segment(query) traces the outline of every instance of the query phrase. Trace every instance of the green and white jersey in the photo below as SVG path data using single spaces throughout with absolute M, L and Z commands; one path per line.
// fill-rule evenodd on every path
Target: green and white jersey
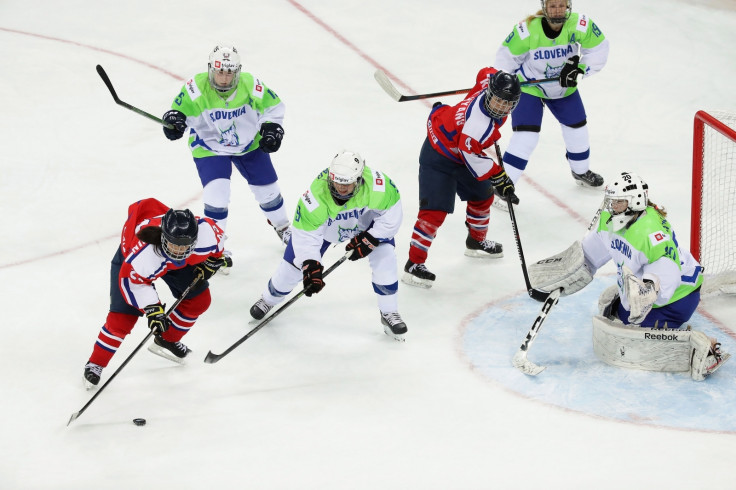
M 260 139 L 259 131 L 261 123 L 266 122 L 282 123 L 285 111 L 284 105 L 275 93 L 259 80 L 249 73 L 242 72 L 237 86 L 231 91 L 221 94 L 211 87 L 207 72 L 198 74 L 186 81 L 181 91 L 174 100 L 171 107 L 185 114 L 190 131 L 188 143 L 194 157 L 199 158 L 217 155 L 240 155 L 258 148 Z
M 619 292 L 624 307 L 628 310 L 629 304 L 623 293 L 622 266 L 627 265 L 639 279 L 658 279 L 660 287 L 659 294 L 653 307 L 656 308 L 667 305 L 684 297 L 700 287 L 703 281 L 702 268 L 689 251 L 679 247 L 674 231 L 668 221 L 652 207 L 648 207 L 630 226 L 616 232 L 610 230 L 607 224 L 610 218 L 610 213 L 603 211 L 596 231 L 590 233 L 583 239 L 582 244 L 586 262 L 592 274 L 608 261 L 613 260 L 617 267 Z
M 320 173 L 300 199 L 294 216 L 292 230 L 292 244 L 295 256 L 294 264 L 299 266 L 307 259 L 321 261 L 321 251 L 325 241 L 330 243 L 347 242 L 354 236 L 367 229 L 380 243 L 392 240 L 400 227 L 403 217 L 399 191 L 389 177 L 377 170 L 373 170 L 366 166 L 362 173 L 363 182 L 354 196 L 343 205 L 339 205 L 334 201 L 328 186 L 328 168 Z
M 521 81 L 557 77 L 567 60 L 578 53 L 581 59 L 580 66 L 585 72 L 582 77 L 589 76 L 601 70 L 606 63 L 609 51 L 608 41 L 595 23 L 584 14 L 571 13 L 557 37 L 553 39 L 547 38 L 542 25 L 542 17 L 535 17 L 530 22 L 523 21 L 517 24 L 498 50 L 493 65 L 496 69 L 511 73 L 516 73 Z M 522 86 L 522 91 L 531 95 L 543 98 L 556 99 L 570 95 L 576 91 L 576 87 L 565 88 L 554 82 L 542 84 Z M 577 44 L 580 48 L 579 54 Z

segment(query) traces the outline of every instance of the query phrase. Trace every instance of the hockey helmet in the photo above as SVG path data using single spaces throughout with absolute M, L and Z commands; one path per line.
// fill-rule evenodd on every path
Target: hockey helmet
M 208 70 L 209 76 L 209 82 L 212 88 L 220 92 L 228 92 L 238 85 L 241 66 L 241 59 L 235 47 L 218 45 L 213 50 L 209 56 Z
M 499 71 L 490 76 L 489 82 L 485 94 L 485 108 L 492 118 L 501 119 L 511 113 L 518 103 L 521 95 L 521 87 L 518 78 L 514 75 L 501 71 Z
M 571 0 L 541 0 L 541 5 L 543 14 L 547 21 L 551 24 L 564 24 L 569 17 L 571 13 Z M 560 8 L 564 2 L 566 8 L 564 16 L 551 16 L 548 12 L 548 4 L 551 2 L 556 2 L 560 4 L 559 6 Z
M 365 167 L 365 161 L 358 153 L 344 150 L 335 156 L 330 165 L 328 172 L 328 185 L 331 193 L 334 199 L 342 201 L 346 201 L 353 197 L 358 191 L 363 181 L 362 175 Z M 353 184 L 352 190 L 348 187 Z
M 648 185 L 636 174 L 628 172 L 622 172 L 615 180 L 606 186 L 604 207 L 611 215 L 609 222 L 613 231 L 619 231 L 628 225 L 638 214 L 646 209 L 648 205 Z
M 161 246 L 164 253 L 167 257 L 175 261 L 180 261 L 184 260 L 190 256 L 195 246 L 198 234 L 198 224 L 196 219 L 190 210 L 179 210 L 169 209 L 162 218 L 161 225 Z

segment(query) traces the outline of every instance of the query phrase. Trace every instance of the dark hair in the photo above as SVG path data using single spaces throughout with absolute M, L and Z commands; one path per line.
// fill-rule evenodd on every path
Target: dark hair
M 151 244 L 157 247 L 161 247 L 162 241 L 162 230 L 160 226 L 149 226 L 143 228 L 136 233 L 136 237 L 143 242 Z

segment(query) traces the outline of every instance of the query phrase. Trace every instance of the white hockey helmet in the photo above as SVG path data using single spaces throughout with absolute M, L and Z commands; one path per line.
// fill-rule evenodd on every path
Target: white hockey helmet
M 544 16 L 550 24 L 563 24 L 569 17 L 572 11 L 571 0 L 541 0 L 541 4 L 542 10 Z M 552 16 L 548 13 L 547 4 L 551 1 L 555 1 L 559 2 L 561 1 L 566 3 L 566 8 L 564 16 Z
M 622 172 L 615 180 L 607 185 L 605 189 L 605 202 L 604 207 L 611 215 L 610 223 L 613 231 L 619 231 L 628 225 L 638 214 L 646 209 L 648 205 L 648 185 L 636 174 L 628 172 Z
M 328 174 L 328 185 L 333 198 L 343 201 L 349 200 L 357 193 L 363 181 L 362 176 L 365 165 L 364 159 L 357 153 L 351 151 L 343 150 L 334 157 L 329 167 Z M 335 185 L 344 186 L 348 186 L 354 183 L 354 187 L 346 193 L 339 192 Z
M 226 92 L 231 90 L 238 85 L 241 67 L 241 59 L 235 47 L 229 46 L 217 45 L 210 54 L 208 66 L 209 80 L 210 85 L 216 90 L 220 92 Z M 229 81 L 217 83 L 216 78 L 216 73 L 233 74 Z

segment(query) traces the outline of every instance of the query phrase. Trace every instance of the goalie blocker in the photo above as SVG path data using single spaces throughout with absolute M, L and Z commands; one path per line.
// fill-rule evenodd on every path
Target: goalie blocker
M 653 329 L 628 326 L 619 321 L 598 315 L 593 317 L 593 342 L 594 352 L 600 360 L 613 366 L 663 372 L 689 372 L 693 380 L 701 381 L 716 371 L 730 358 L 730 354 L 722 354 L 712 347 L 710 338 L 702 332 L 690 330 L 668 329 Z
M 530 281 L 533 288 L 546 292 L 550 292 L 556 289 L 562 289 L 561 296 L 567 296 L 578 292 L 592 282 L 593 277 L 585 263 L 585 258 L 580 240 L 576 241 L 564 251 L 558 254 L 530 265 L 529 270 Z

